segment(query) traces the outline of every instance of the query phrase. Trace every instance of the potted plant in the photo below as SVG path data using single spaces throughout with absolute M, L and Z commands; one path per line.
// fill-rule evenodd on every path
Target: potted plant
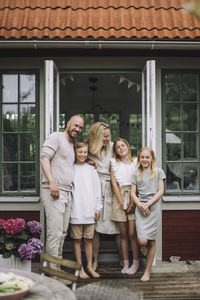
M 41 224 L 37 221 L 30 221 L 26 223 L 24 219 L 17 218 L 15 219 L 7 219 L 9 220 L 0 219 L 0 253 L 1 257 L 0 264 L 1 267 L 17 269 L 19 268 L 24 269 L 31 269 L 31 261 L 36 254 L 41 254 L 43 247 L 43 245 L 39 238 L 41 234 L 42 230 Z M 29 267 L 26 266 L 29 265 Z

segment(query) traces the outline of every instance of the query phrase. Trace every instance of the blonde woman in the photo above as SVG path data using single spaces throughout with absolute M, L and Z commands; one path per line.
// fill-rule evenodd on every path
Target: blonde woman
M 159 223 L 159 216 L 160 212 L 159 199 L 163 196 L 164 190 L 164 181 L 166 177 L 163 170 L 157 167 L 156 166 L 156 162 L 155 155 L 152 149 L 145 147 L 139 150 L 137 158 L 137 163 L 136 172 L 134 173 L 131 190 L 131 196 L 136 205 L 136 211 L 135 209 L 136 219 L 136 226 L 138 242 L 139 246 L 146 247 L 147 253 L 147 261 L 145 270 L 143 275 L 140 280 L 143 281 L 149 281 L 151 268 L 155 254 L 156 248 L 156 236 L 158 231 Z
M 103 206 L 100 218 L 97 222 L 95 228 L 95 232 L 93 246 L 93 256 L 94 258 L 93 269 L 96 269 L 98 265 L 98 256 L 100 243 L 99 238 L 99 233 L 108 234 L 116 234 L 116 238 L 117 244 L 120 250 L 120 231 L 117 223 L 111 220 L 113 194 L 111 186 L 110 171 L 110 160 L 113 154 L 112 151 L 113 144 L 111 141 L 111 136 L 110 129 L 109 125 L 103 122 L 95 122 L 91 127 L 89 131 L 87 140 L 89 147 L 89 158 L 95 162 L 97 166 L 97 171 L 100 179 L 101 185 L 101 198 Z

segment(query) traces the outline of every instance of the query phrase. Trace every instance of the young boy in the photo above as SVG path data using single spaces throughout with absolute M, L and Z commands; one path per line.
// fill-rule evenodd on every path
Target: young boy
M 92 267 L 92 242 L 94 234 L 94 229 L 95 223 L 99 218 L 102 207 L 101 198 L 101 190 L 99 178 L 96 169 L 90 165 L 85 162 L 88 156 L 88 147 L 87 143 L 81 142 L 75 143 L 75 150 L 76 162 L 74 166 L 74 173 L 72 193 L 72 202 L 71 217 L 70 221 L 71 225 L 71 235 L 73 239 L 74 249 L 74 254 L 77 262 L 82 264 L 81 253 L 81 241 L 84 237 L 84 246 L 85 254 L 87 262 L 87 269 L 90 274 L 95 278 L 101 277 Z M 85 279 L 89 278 L 85 271 L 83 267 L 80 272 L 79 277 Z

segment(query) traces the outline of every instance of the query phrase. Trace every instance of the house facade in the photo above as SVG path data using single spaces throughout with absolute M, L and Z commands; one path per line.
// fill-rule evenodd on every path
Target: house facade
M 86 120 L 82 138 L 86 136 L 91 123 L 100 120 L 110 124 L 113 140 L 118 137 L 124 137 L 130 142 L 132 154 L 136 155 L 141 146 L 146 145 L 152 147 L 156 154 L 157 164 L 165 170 L 167 177 L 160 215 L 161 225 L 158 238 L 157 259 L 168 260 L 171 255 L 179 255 L 183 259 L 200 259 L 200 187 L 199 183 L 200 161 L 200 19 L 185 10 L 185 1 L 148 0 L 144 1 L 135 0 L 101 1 L 62 0 L 58 1 L 48 0 L 44 4 L 37 0 L 27 1 L 17 1 L 2 0 L 0 4 L 0 111 L 1 115 L 0 134 L 0 218 L 23 217 L 28 220 L 40 220 L 45 227 L 44 209 L 40 197 L 40 179 L 39 152 L 45 137 L 54 131 L 63 131 L 67 120 L 74 114 L 82 114 Z

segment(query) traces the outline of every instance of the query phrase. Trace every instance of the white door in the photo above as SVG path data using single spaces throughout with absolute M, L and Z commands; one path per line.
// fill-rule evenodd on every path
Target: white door
M 151 61 L 147 61 L 143 71 L 142 78 L 142 85 L 143 89 L 142 94 L 142 119 L 143 117 L 142 124 L 142 142 L 143 146 L 146 146 L 152 148 L 156 154 L 156 134 L 155 136 L 156 128 L 156 65 L 154 60 L 149 60 Z
M 55 64 L 52 60 L 46 60 L 45 63 L 45 138 L 50 134 L 55 131 L 59 131 L 59 72 Z

